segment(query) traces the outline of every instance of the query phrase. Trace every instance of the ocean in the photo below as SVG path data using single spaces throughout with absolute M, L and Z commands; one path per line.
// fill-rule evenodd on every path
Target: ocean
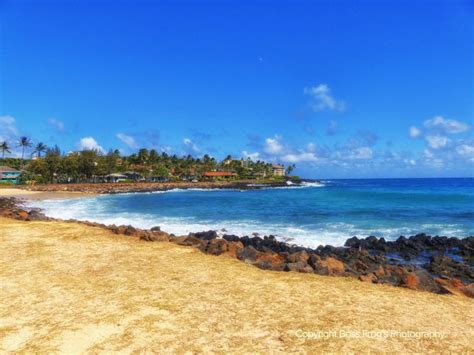
M 30 201 L 31 206 L 42 208 L 48 216 L 66 219 L 72 218 L 110 224 L 124 224 L 144 228 L 160 226 L 162 230 L 178 235 L 213 229 L 223 234 L 250 235 L 257 233 L 262 236 L 271 234 L 282 240 L 310 247 L 328 244 L 336 246 L 343 245 L 346 239 L 353 236 L 363 237 L 373 235 L 391 240 L 403 235 L 407 236 L 422 233 L 459 237 L 474 235 L 474 178 L 444 178 L 440 179 L 372 179 L 326 180 L 318 182 L 307 182 L 300 186 L 290 185 L 286 187 L 266 188 L 255 190 L 198 189 L 182 190 L 178 189 L 162 192 L 107 195 L 61 200 Z

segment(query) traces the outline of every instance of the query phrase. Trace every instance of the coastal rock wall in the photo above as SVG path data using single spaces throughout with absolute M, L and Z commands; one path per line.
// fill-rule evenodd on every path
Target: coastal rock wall
M 192 233 L 186 236 L 177 236 L 167 233 L 156 227 L 146 230 L 124 225 L 120 226 L 73 220 L 67 222 L 84 224 L 90 226 L 107 229 L 118 235 L 133 237 L 150 242 L 159 241 L 176 243 L 180 245 L 197 248 L 204 253 L 214 255 L 227 255 L 265 270 L 312 273 L 321 275 L 354 277 L 365 282 L 388 284 L 401 287 L 438 293 L 447 293 L 474 297 L 474 237 L 459 239 L 420 234 L 407 238 L 403 236 L 394 241 L 386 241 L 382 238 L 370 237 L 363 239 L 354 237 L 347 240 L 344 247 L 320 246 L 316 250 L 278 241 L 274 236 L 256 237 L 228 235 L 219 236 L 216 231 Z M 26 221 L 55 221 L 37 210 L 25 210 L 15 198 L 0 198 L 0 216 Z
M 253 189 L 258 189 L 264 187 L 272 187 L 287 186 L 286 182 L 276 181 L 259 181 L 258 185 L 255 184 L 256 180 L 236 180 L 232 181 L 210 181 L 188 182 L 183 181 L 175 182 L 155 182 L 111 183 L 92 183 L 58 184 L 43 184 L 21 187 L 30 191 L 53 192 L 75 192 L 87 194 L 106 194 L 129 193 L 164 191 L 175 189 L 188 189 L 197 188 L 210 189 L 214 188 L 225 189 L 238 189 L 242 190 Z

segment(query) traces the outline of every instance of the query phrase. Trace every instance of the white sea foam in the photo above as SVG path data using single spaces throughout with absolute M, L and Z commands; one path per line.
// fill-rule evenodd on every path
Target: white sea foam
M 199 220 L 194 217 L 181 217 L 160 215 L 130 211 L 116 211 L 103 201 L 115 197 L 104 196 L 77 199 L 33 201 L 29 202 L 30 206 L 42 208 L 46 215 L 56 218 L 86 220 L 105 224 L 130 225 L 140 228 L 150 228 L 158 225 L 165 231 L 178 235 L 207 230 L 215 230 L 223 234 L 234 234 L 240 236 L 256 234 L 262 235 L 275 235 L 277 239 L 291 243 L 314 248 L 320 245 L 329 245 L 340 246 L 351 236 L 365 237 L 372 235 L 390 240 L 402 235 L 408 236 L 421 232 L 451 236 L 464 236 L 463 230 L 457 225 L 451 224 L 420 224 L 411 228 L 402 226 L 395 228 L 382 227 L 369 230 L 350 223 L 337 222 L 325 223 L 319 223 L 311 226 L 297 225 L 288 222 L 274 223 L 265 221 L 248 219 L 236 220 L 229 219 L 215 220 Z
M 261 236 L 268 235 L 274 235 L 280 240 L 309 247 L 316 247 L 321 244 L 342 245 L 347 238 L 352 236 L 341 232 L 342 227 L 346 232 L 351 229 L 350 225 L 341 226 L 335 225 L 322 228 L 312 229 L 286 224 L 271 224 L 253 220 L 244 220 L 240 221 L 230 220 L 209 221 L 203 220 L 199 221 L 191 217 L 181 217 L 159 216 L 148 214 L 132 212 L 119 212 L 109 211 L 98 201 L 82 201 L 76 200 L 56 200 L 34 201 L 32 206 L 41 208 L 47 216 L 63 219 L 74 219 L 102 223 L 108 225 L 132 225 L 136 227 L 148 229 L 155 226 L 160 226 L 162 230 L 177 235 L 185 235 L 192 232 L 215 230 L 222 234 L 232 234 L 240 236 L 250 236 L 256 233 Z
M 302 182 L 302 185 L 306 187 L 324 187 L 326 186 L 325 183 L 321 182 Z
M 316 188 L 325 187 L 326 185 L 322 183 L 318 182 L 303 182 L 299 184 L 287 184 L 287 186 L 266 186 L 262 188 L 269 189 L 273 189 L 277 190 L 284 189 L 297 189 L 312 188 Z

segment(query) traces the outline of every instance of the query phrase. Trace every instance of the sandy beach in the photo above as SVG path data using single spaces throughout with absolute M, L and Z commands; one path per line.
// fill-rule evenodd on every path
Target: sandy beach
M 12 197 L 22 199 L 36 200 L 53 199 L 74 198 L 95 195 L 92 193 L 77 192 L 73 192 L 67 191 L 68 192 L 56 191 L 33 191 L 20 188 L 0 188 L 0 197 Z
M 273 272 L 262 270 L 225 256 L 205 255 L 195 249 L 162 242 L 150 243 L 79 224 L 59 222 L 24 222 L 1 218 L 0 223 L 0 275 L 2 288 L 0 346 L 1 351 L 67 353 L 117 351 L 123 352 L 164 351 L 197 351 L 244 352 L 293 351 L 304 352 L 327 351 L 394 351 L 398 352 L 443 351 L 472 351 L 471 339 L 474 335 L 474 310 L 472 300 L 464 297 L 441 295 L 361 282 L 354 279 L 294 273 Z M 326 332 L 327 338 L 311 338 L 317 331 Z M 424 332 L 434 332 L 430 338 Z

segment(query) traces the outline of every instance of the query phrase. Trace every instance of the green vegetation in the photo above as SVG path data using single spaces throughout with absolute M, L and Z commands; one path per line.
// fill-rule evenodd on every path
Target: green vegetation
M 140 149 L 137 153 L 126 156 L 122 156 L 118 150 L 111 151 L 105 154 L 92 150 L 87 150 L 63 154 L 58 146 L 48 148 L 42 143 L 38 143 L 34 147 L 28 137 L 21 137 L 17 146 L 22 148 L 22 158 L 5 158 L 5 153 L 10 153 L 10 146 L 5 142 L 0 142 L 0 150 L 2 154 L 0 165 L 5 165 L 22 171 L 21 182 L 56 183 L 148 181 L 187 180 L 202 180 L 205 172 L 233 172 L 234 176 L 212 178 L 217 180 L 240 179 L 271 179 L 275 181 L 283 181 L 287 178 L 274 176 L 272 164 L 263 161 L 235 160 L 230 156 L 220 162 L 207 154 L 200 158 L 195 158 L 190 155 L 179 157 L 175 155 L 169 155 L 164 152 L 160 154 L 156 150 Z M 32 151 L 29 159 L 24 159 L 30 147 Z M 295 166 L 290 166 L 286 171 L 291 172 Z

